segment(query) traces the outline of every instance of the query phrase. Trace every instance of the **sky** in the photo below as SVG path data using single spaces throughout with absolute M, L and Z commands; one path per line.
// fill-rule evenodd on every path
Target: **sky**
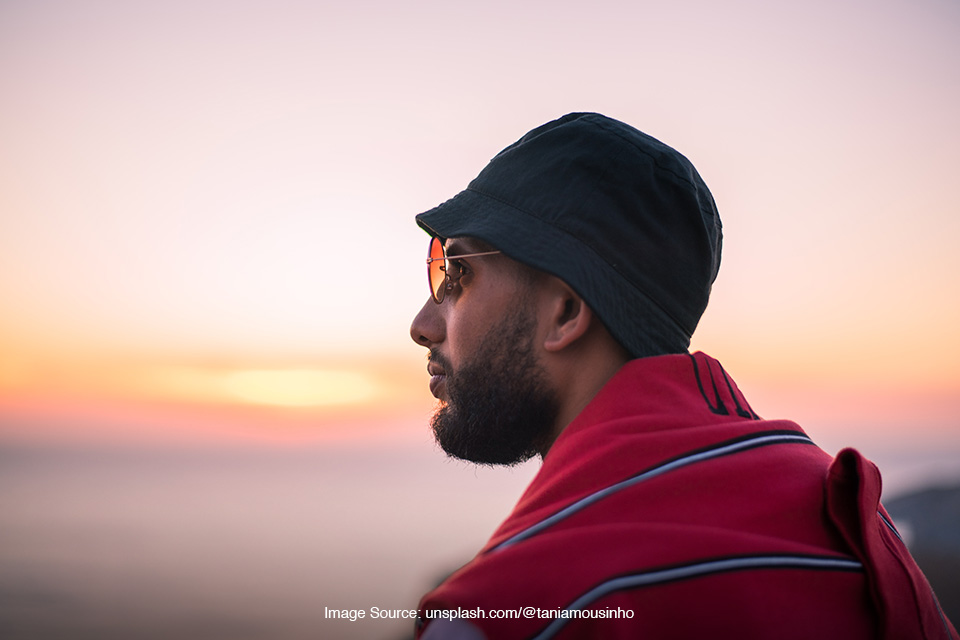
M 721 359 L 761 414 L 805 421 L 831 441 L 919 438 L 931 446 L 960 446 L 960 275 L 955 171 L 960 167 L 960 5 L 946 0 L 805 2 L 529 2 L 185 2 L 10 0 L 0 4 L 0 413 L 0 441 L 179 437 L 220 442 L 257 432 L 237 425 L 271 423 L 264 440 L 288 438 L 280 424 L 303 437 L 390 438 L 389 416 L 425 417 L 431 409 L 422 350 L 408 339 L 409 322 L 427 297 L 424 262 L 427 239 L 412 217 L 461 191 L 495 153 L 543 122 L 573 111 L 598 111 L 627 122 L 675 147 L 692 160 L 716 197 L 726 233 L 722 268 L 693 346 Z

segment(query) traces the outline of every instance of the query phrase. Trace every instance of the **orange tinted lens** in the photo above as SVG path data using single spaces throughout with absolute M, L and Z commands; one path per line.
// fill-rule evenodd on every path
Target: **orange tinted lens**
M 443 246 L 439 238 L 435 237 L 431 239 L 429 251 L 429 256 L 432 260 L 428 266 L 428 276 L 432 295 L 438 301 L 442 301 L 445 287 L 445 273 L 444 269 L 445 265 Z

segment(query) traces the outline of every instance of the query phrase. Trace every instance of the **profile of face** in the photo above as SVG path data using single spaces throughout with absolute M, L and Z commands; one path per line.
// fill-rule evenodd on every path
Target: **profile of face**
M 533 306 L 524 303 L 529 300 L 534 281 L 524 274 L 520 265 L 502 254 L 457 260 L 454 256 L 483 251 L 487 246 L 467 238 L 450 239 L 446 245 L 448 285 L 441 304 L 430 298 L 412 322 L 411 335 L 415 342 L 429 349 L 428 370 L 431 374 L 431 390 L 440 402 L 430 424 L 438 443 L 448 455 L 475 463 L 510 465 L 527 460 L 545 449 L 549 442 L 560 404 L 538 359 L 536 340 L 537 317 Z

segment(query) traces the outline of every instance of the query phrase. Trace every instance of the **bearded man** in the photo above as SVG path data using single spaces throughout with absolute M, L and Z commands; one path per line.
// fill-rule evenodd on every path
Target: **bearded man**
M 431 423 L 438 442 L 449 455 L 482 464 L 513 464 L 540 455 L 543 465 L 516 506 L 476 557 L 421 600 L 416 634 L 423 639 L 588 638 L 958 638 L 880 502 L 878 469 L 852 449 L 828 456 L 793 421 L 760 419 L 717 359 L 687 350 L 721 263 L 722 228 L 713 197 L 690 162 L 673 149 L 627 125 L 601 115 L 578 112 L 538 127 L 496 156 L 463 193 L 416 218 L 429 235 L 429 299 L 411 324 L 411 338 L 429 350 L 430 389 L 441 403 Z

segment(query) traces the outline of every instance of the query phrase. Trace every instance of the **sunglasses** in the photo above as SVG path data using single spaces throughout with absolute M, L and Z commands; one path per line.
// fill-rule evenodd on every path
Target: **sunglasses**
M 432 297 L 435 303 L 439 304 L 443 301 L 446 291 L 451 289 L 463 274 L 457 259 L 491 255 L 501 253 L 500 250 L 450 256 L 446 254 L 446 250 L 441 240 L 437 237 L 432 237 L 430 241 L 428 256 L 426 261 L 428 266 L 428 280 Z

